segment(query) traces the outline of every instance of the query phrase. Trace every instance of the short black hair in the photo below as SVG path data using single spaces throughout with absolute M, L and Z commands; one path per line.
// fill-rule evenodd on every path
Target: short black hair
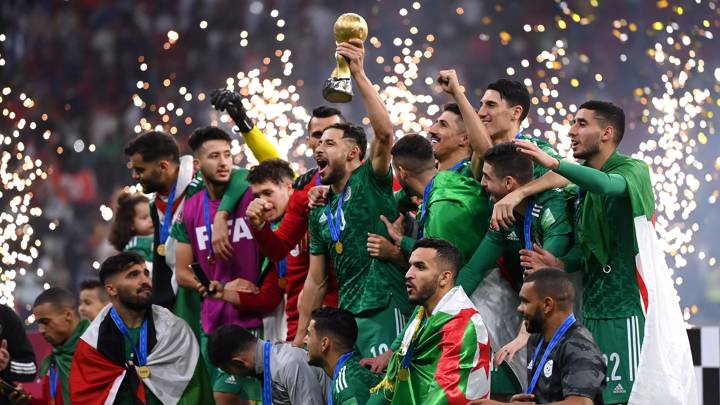
M 442 109 L 443 113 L 445 111 L 449 111 L 457 115 L 462 122 L 462 115 L 459 107 L 457 103 L 448 103 L 443 105 Z
M 563 309 L 571 308 L 574 304 L 575 294 L 575 288 L 568 274 L 564 271 L 560 269 L 547 267 L 540 269 L 529 274 L 524 278 L 524 283 L 534 283 L 534 287 L 541 298 L 550 297 L 559 303 L 559 307 Z
M 356 321 L 352 313 L 346 310 L 338 308 L 322 307 L 312 310 L 311 319 L 315 321 L 315 329 L 321 337 L 331 335 L 334 341 L 338 345 L 340 352 L 346 352 L 352 350 L 355 345 L 358 334 L 358 329 Z
M 521 106 L 523 111 L 521 112 L 520 123 L 526 118 L 529 112 L 530 104 L 530 96 L 526 87 L 520 82 L 507 79 L 500 79 L 487 85 L 487 90 L 494 90 L 500 93 L 502 99 L 506 100 L 510 107 Z
M 153 162 L 161 160 L 169 160 L 178 164 L 180 154 L 179 147 L 175 139 L 170 135 L 162 131 L 150 131 L 137 136 L 128 143 L 124 149 L 125 155 L 129 157 L 137 153 L 141 155 L 144 161 L 149 162 Z
M 485 152 L 484 158 L 484 162 L 490 164 L 497 175 L 502 178 L 509 176 L 514 178 L 521 184 L 525 184 L 529 182 L 533 179 L 533 174 L 534 166 L 532 160 L 525 155 L 517 151 L 517 147 L 511 142 L 497 144 Z
M 347 121 L 343 115 L 342 115 L 341 111 L 336 108 L 329 106 L 321 105 L 312 110 L 311 116 L 307 124 L 307 131 L 310 136 L 310 125 L 313 118 L 326 118 L 334 116 L 338 116 L 343 124 Z
M 364 160 L 366 152 L 367 146 L 367 137 L 365 131 L 361 126 L 351 123 L 344 122 L 340 123 L 332 124 L 324 130 L 333 129 L 338 129 L 343 131 L 343 139 L 351 139 L 357 143 L 359 147 L 360 151 L 360 161 Z
M 427 248 L 435 250 L 438 257 L 448 265 L 456 278 L 463 264 L 463 258 L 461 252 L 451 243 L 445 240 L 437 238 L 424 238 L 419 240 L 414 244 L 413 251 L 414 251 L 420 248 Z
M 251 184 L 259 184 L 269 180 L 276 184 L 280 184 L 286 181 L 292 181 L 294 177 L 294 172 L 287 161 L 280 159 L 271 159 L 262 162 L 258 165 L 251 168 L 246 178 L 247 181 Z
M 593 111 L 595 118 L 606 123 L 615 129 L 615 140 L 616 145 L 620 143 L 623 137 L 625 128 L 625 114 L 623 109 L 616 105 L 610 102 L 593 100 L 582 103 L 578 109 L 587 109 Z
M 424 136 L 417 134 L 407 134 L 396 141 L 391 150 L 391 154 L 396 163 L 404 167 L 408 170 L 415 173 L 423 172 L 434 167 L 435 161 L 434 153 L 430 141 Z
M 133 251 L 126 251 L 109 257 L 101 264 L 99 272 L 100 281 L 104 286 L 109 278 L 125 270 L 129 267 L 136 264 L 145 264 L 145 259 L 137 253 Z
M 250 349 L 257 343 L 257 338 L 250 332 L 246 329 L 236 325 L 222 325 L 209 335 L 207 345 L 208 355 L 208 359 L 213 366 L 220 367 L 229 363 L 234 355 Z
M 86 279 L 82 281 L 81 280 L 79 291 L 94 289 L 97 288 L 104 288 L 103 284 L 101 283 L 99 279 Z
M 33 307 L 49 303 L 56 309 L 64 309 L 69 308 L 76 312 L 78 309 L 78 304 L 76 296 L 68 290 L 60 287 L 51 287 L 38 295 L 34 302 Z
M 103 284 L 101 283 L 99 279 L 86 279 L 81 281 L 79 291 L 81 292 L 85 290 L 92 290 L 97 289 L 98 291 L 99 298 L 104 301 L 108 301 L 109 298 Z
M 231 138 L 229 134 L 220 128 L 215 126 L 208 126 L 195 129 L 188 140 L 188 144 L 194 154 L 200 149 L 205 142 L 212 140 L 221 140 L 229 143 L 231 142 Z

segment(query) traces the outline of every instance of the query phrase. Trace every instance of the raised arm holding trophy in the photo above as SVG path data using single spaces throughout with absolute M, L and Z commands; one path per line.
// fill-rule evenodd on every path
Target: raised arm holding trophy
M 326 81 L 323 90 L 323 97 L 328 101 L 334 103 L 343 103 L 351 101 L 353 96 L 351 78 L 351 73 L 346 59 L 342 56 L 335 53 L 337 64 L 330 77 Z M 364 18 L 357 14 L 351 13 L 345 13 L 340 16 L 335 23 L 334 28 L 336 43 L 342 43 L 354 38 L 364 41 L 367 37 L 368 33 L 368 27 Z

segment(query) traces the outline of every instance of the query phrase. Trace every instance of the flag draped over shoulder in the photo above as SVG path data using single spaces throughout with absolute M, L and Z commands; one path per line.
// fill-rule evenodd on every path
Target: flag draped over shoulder
M 443 297 L 431 315 L 426 318 L 422 307 L 407 329 L 400 350 L 392 356 L 385 379 L 372 392 L 382 392 L 394 404 L 420 404 L 425 405 L 464 404 L 473 399 L 489 398 L 490 389 L 490 360 L 491 354 L 488 333 L 478 312 L 461 287 L 455 287 Z M 412 353 L 412 359 L 409 365 L 407 379 L 400 378 L 403 358 L 409 349 Z
M 125 361 L 124 337 L 109 316 L 110 305 L 101 311 L 80 339 L 73 359 L 70 376 L 71 403 L 95 405 L 113 403 L 124 380 L 129 379 L 129 383 L 140 400 L 145 400 L 145 389 L 149 389 L 163 404 L 188 404 L 207 403 L 212 401 L 212 393 L 200 357 L 200 350 L 194 335 L 186 323 L 172 314 L 165 308 L 153 304 L 148 321 L 148 353 L 147 365 L 151 371 L 150 377 L 140 380 L 134 368 L 127 368 Z
M 615 152 L 603 166 L 603 172 L 621 175 L 626 181 L 634 220 L 635 254 L 640 302 L 646 316 L 644 336 L 639 363 L 629 403 L 635 405 L 654 403 L 670 403 L 680 405 L 693 405 L 697 403 L 696 382 L 689 344 L 677 294 L 658 239 L 651 221 L 654 215 L 654 196 L 648 167 L 644 162 Z M 586 253 L 591 252 L 603 263 L 607 262 L 611 233 L 607 228 L 601 207 L 600 195 L 588 193 L 585 204 L 582 232 Z
M 81 320 L 73 333 L 62 345 L 54 346 L 51 352 L 43 361 L 40 375 L 47 375 L 51 365 L 55 365 L 58 373 L 58 379 L 60 383 L 60 387 L 59 391 L 62 396 L 63 404 L 70 404 L 69 384 L 71 364 L 80 336 L 84 333 L 90 324 L 88 320 Z

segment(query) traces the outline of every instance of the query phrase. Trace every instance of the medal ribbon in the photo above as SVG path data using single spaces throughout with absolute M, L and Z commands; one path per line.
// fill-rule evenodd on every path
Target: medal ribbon
M 333 376 L 331 380 L 330 391 L 328 398 L 328 405 L 333 405 L 333 394 L 336 381 L 337 377 L 345 362 L 353 355 L 353 351 L 351 351 L 344 354 L 339 358 L 334 370 Z
M 522 133 L 520 132 L 518 132 L 515 136 L 514 138 L 520 140 L 518 139 L 522 139 Z
M 281 279 L 285 278 L 287 269 L 287 262 L 286 257 L 281 258 L 283 259 L 277 261 L 276 263 L 276 267 L 278 274 L 278 275 Z M 271 224 L 271 228 L 274 232 L 275 231 L 279 228 L 280 224 L 280 220 L 276 222 Z
M 345 188 L 340 194 L 338 201 L 334 220 L 333 217 L 331 208 L 331 204 L 328 203 L 326 208 L 328 220 L 328 225 L 333 242 L 338 242 L 340 239 L 342 227 L 344 220 L 342 209 L 345 193 Z
M 455 171 L 467 163 L 468 159 L 464 159 L 457 163 L 449 169 L 447 170 L 451 171 Z
M 262 400 L 263 404 L 268 404 L 272 405 L 272 384 L 270 364 L 270 360 L 272 343 L 269 341 L 264 342 L 264 358 L 263 383 Z
M 535 351 L 531 364 L 535 367 L 535 371 L 528 387 L 527 392 L 529 394 L 533 392 L 540 374 L 549 355 L 562 337 L 566 332 L 576 321 L 574 314 L 571 313 L 556 332 L 545 350 L 539 363 L 536 363 L 537 357 L 542 346 L 543 340 L 541 339 Z
M 144 366 L 147 362 L 147 319 L 144 319 L 141 326 L 138 345 L 133 348 L 137 358 L 137 366 Z M 124 322 L 120 317 L 114 307 L 110 310 L 111 317 L 115 324 L 124 336 L 125 336 L 131 344 L 132 340 L 130 336 L 129 331 Z
M 58 379 L 59 377 L 56 366 L 54 363 L 50 365 L 49 372 L 49 384 L 50 396 L 53 401 L 55 400 L 57 392 Z
M 525 249 L 532 251 L 533 247 L 533 244 L 531 236 L 532 214 L 533 210 L 535 206 L 534 200 L 531 200 L 528 205 L 526 209 L 524 221 L 524 241 Z
M 175 198 L 177 182 L 175 182 L 168 197 L 167 204 L 165 210 L 164 218 L 159 231 L 160 244 L 165 244 L 168 238 L 169 234 L 170 226 L 172 222 L 172 212 Z
M 418 238 L 422 239 L 424 235 L 424 227 L 427 217 L 427 206 L 429 195 L 433 185 L 435 177 L 434 176 L 426 186 L 423 193 L 423 198 L 421 208 L 421 214 L 420 219 L 418 223 Z
M 205 222 L 206 232 L 208 236 L 209 257 L 214 257 L 214 250 L 212 244 L 212 223 L 210 222 L 209 203 L 209 195 L 206 187 L 204 190 L 204 218 Z

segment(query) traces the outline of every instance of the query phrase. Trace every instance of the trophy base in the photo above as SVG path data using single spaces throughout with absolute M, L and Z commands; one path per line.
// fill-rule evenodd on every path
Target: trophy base
M 331 77 L 326 80 L 322 92 L 324 99 L 332 103 L 346 103 L 351 101 L 353 96 L 351 78 L 335 78 Z

